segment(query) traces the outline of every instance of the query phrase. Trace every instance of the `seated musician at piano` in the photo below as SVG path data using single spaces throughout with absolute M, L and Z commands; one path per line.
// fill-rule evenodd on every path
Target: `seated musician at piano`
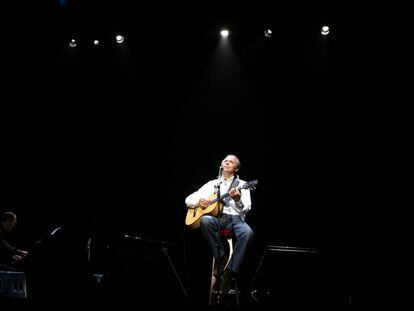
M 0 270 L 5 271 L 14 271 L 18 270 L 19 265 L 22 261 L 28 254 L 28 252 L 20 249 L 12 245 L 8 242 L 6 238 L 8 234 L 14 230 L 17 222 L 17 218 L 16 214 L 10 211 L 6 211 L 0 215 Z

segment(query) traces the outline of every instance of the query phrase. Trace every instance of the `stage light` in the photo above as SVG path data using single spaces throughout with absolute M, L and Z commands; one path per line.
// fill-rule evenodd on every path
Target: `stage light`
M 117 35 L 116 38 L 116 42 L 119 43 L 119 44 L 124 42 L 124 36 L 120 35 Z
M 272 30 L 270 29 L 266 29 L 264 32 L 265 36 L 269 38 L 272 37 Z
M 73 48 L 77 46 L 77 43 L 75 39 L 71 39 L 70 43 L 69 41 L 69 46 Z
M 325 26 L 327 25 L 323 26 L 321 30 L 321 34 L 325 36 L 329 34 L 330 30 L 329 26 Z
M 229 31 L 225 29 L 223 29 L 222 31 L 221 29 L 220 35 L 224 38 L 228 37 L 229 35 Z
M 96 46 L 99 45 L 100 41 L 99 43 L 99 40 L 94 40 L 93 44 Z

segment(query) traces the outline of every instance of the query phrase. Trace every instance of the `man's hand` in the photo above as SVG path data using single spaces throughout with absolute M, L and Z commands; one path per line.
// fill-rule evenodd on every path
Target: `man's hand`
M 27 256 L 28 254 L 28 252 L 23 250 L 17 250 L 18 254 L 23 258 Z
M 210 205 L 210 201 L 206 199 L 200 199 L 199 202 L 199 206 L 200 206 L 204 209 L 208 207 Z
M 241 196 L 241 194 L 238 188 L 232 188 L 229 192 L 229 194 L 234 201 L 237 202 L 240 200 Z
M 19 255 L 15 254 L 17 255 L 13 255 L 12 257 L 14 261 L 19 261 L 23 259 L 23 257 Z
M 28 252 L 26 251 L 17 249 L 16 251 L 18 253 L 14 255 L 13 254 L 12 259 L 13 259 L 15 263 L 20 261 L 25 258 L 28 254 Z

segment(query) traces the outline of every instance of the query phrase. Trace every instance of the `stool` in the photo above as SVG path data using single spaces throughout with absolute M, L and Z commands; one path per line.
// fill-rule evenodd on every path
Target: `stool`
M 0 271 L 0 298 L 20 298 L 24 299 L 27 298 L 26 277 L 25 272 L 11 271 Z
M 217 288 L 217 283 L 222 283 L 217 281 L 217 279 L 214 274 L 215 266 L 218 263 L 213 255 L 212 263 L 211 278 L 209 296 L 209 305 L 220 304 L 220 300 L 222 293 L 220 292 L 220 288 Z M 221 229 L 219 232 L 219 237 L 227 242 L 227 247 L 223 245 L 225 248 L 226 253 L 227 251 L 228 258 L 223 270 L 224 271 L 228 266 L 232 258 L 233 254 L 233 242 L 234 234 L 231 230 L 227 229 Z M 236 305 L 239 306 L 239 290 L 237 280 L 234 283 L 234 289 L 230 289 L 227 295 L 234 295 L 236 300 Z M 218 274 L 221 275 L 221 273 Z

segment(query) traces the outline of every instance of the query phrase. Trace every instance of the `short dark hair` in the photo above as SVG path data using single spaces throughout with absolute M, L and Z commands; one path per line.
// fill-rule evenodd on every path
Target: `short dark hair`
M 13 219 L 17 218 L 16 214 L 10 211 L 7 211 L 3 213 L 0 217 L 0 222 L 5 222 L 11 219 Z

